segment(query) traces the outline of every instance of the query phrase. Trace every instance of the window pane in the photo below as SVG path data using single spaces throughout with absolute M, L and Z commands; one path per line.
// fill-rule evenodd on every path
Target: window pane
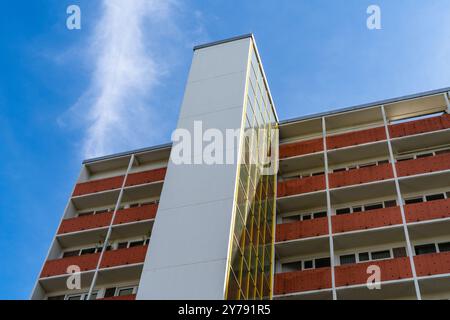
M 331 263 L 330 258 L 320 258 L 315 260 L 315 267 L 317 268 L 321 268 L 330 267 Z
M 312 269 L 313 267 L 313 261 L 305 261 L 304 264 L 304 269 Z
M 352 264 L 356 263 L 356 256 L 353 254 L 349 255 L 346 255 L 340 256 L 340 263 L 341 265 Z
M 369 205 L 365 206 L 365 210 L 368 211 L 379 209 L 382 209 L 383 207 L 383 205 L 381 204 L 371 204 L 373 205 Z
M 359 261 L 361 262 L 368 261 L 370 260 L 369 255 L 369 253 L 367 252 L 363 253 L 360 253 L 359 256 Z
M 446 252 L 450 251 L 450 242 L 446 242 L 448 243 L 442 243 L 438 244 L 439 250 L 441 252 Z
M 362 212 L 362 207 L 354 207 L 353 210 L 354 213 L 361 212 Z
M 387 259 L 391 257 L 390 251 L 388 250 L 384 251 L 382 251 L 374 252 L 372 254 L 372 260 L 374 260 Z
M 96 249 L 97 248 L 87 248 L 89 249 L 85 249 L 81 250 L 81 255 L 91 254 L 95 253 Z
M 115 295 L 116 288 L 115 287 L 113 288 L 108 288 L 105 290 L 104 297 L 106 298 L 110 297 L 114 297 Z
M 406 249 L 405 247 L 402 247 L 398 248 L 394 248 L 393 251 L 394 258 L 408 257 L 407 256 Z
M 425 254 L 436 253 L 436 248 L 435 244 L 425 244 L 427 245 L 423 245 L 415 246 L 415 249 L 416 255 L 421 255 Z
M 405 200 L 405 204 L 410 204 L 419 203 L 423 202 L 423 201 L 422 197 L 418 198 L 414 198 L 408 199 Z
M 125 289 L 119 289 L 118 297 L 119 296 L 125 296 L 133 294 L 133 288 L 127 288 Z
M 79 250 L 74 250 L 76 251 L 68 251 L 63 253 L 63 258 L 69 257 L 78 256 L 79 252 Z
M 384 203 L 386 208 L 393 207 L 397 206 L 397 204 L 396 200 L 393 200 L 389 201 L 385 201 Z
M 323 218 L 327 217 L 327 212 L 317 212 L 319 213 L 314 213 L 314 217 L 315 219 L 319 218 Z
M 428 201 L 432 201 L 445 199 L 445 198 L 444 194 L 434 194 L 436 195 L 432 195 L 426 196 L 426 200 Z
M 130 248 L 133 247 L 139 246 L 143 246 L 145 241 L 143 240 L 141 241 L 137 241 L 131 242 L 129 246 Z
M 345 208 L 341 209 L 337 209 L 336 212 L 337 215 L 347 214 L 351 213 L 351 212 L 350 208 Z
M 287 263 L 283 263 L 282 266 L 282 272 L 292 272 L 301 270 L 301 261 L 296 261 L 298 262 Z
M 64 295 L 60 295 L 58 296 L 48 297 L 47 300 L 64 300 L 65 296 Z

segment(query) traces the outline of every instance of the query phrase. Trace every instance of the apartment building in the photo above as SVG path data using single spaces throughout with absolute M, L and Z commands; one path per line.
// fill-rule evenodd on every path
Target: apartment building
M 271 131 L 279 130 L 277 162 L 279 171 L 262 175 L 258 169 L 262 164 L 248 162 L 247 154 L 261 146 L 242 133 L 233 149 L 235 162 L 226 165 L 176 164 L 173 160 L 174 148 L 169 144 L 84 161 L 78 178 L 32 294 L 32 299 L 64 300 L 204 299 L 288 299 L 301 300 L 324 299 L 450 299 L 450 141 L 449 88 L 285 121 L 278 120 L 260 57 L 252 34 L 196 47 L 177 126 L 194 134 L 195 121 L 201 121 L 205 127 L 223 131 L 228 128 L 269 128 L 269 133 L 257 134 L 256 141 L 267 141 Z M 374 271 L 380 271 L 381 288 L 369 289 L 366 282 Z M 68 288 L 74 266 L 79 268 L 81 285 L 75 289 Z M 202 154 L 194 151 L 191 158 L 196 159 Z

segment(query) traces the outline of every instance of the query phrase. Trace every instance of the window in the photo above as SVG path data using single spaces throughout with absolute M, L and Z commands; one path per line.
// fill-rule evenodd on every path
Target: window
M 70 295 L 72 296 L 68 296 L 67 299 L 68 300 L 82 300 L 82 295 Z
M 113 288 L 109 288 L 105 289 L 104 298 L 113 297 L 115 296 L 116 289 L 115 287 Z
M 386 201 L 384 202 L 385 208 L 396 207 L 397 205 L 397 201 L 395 200 L 388 200 L 390 201 Z
M 401 162 L 411 160 L 415 159 L 414 158 L 413 156 L 409 156 L 411 157 L 406 157 L 398 159 L 397 158 L 397 162 Z
M 71 257 L 76 256 L 80 255 L 79 254 L 79 250 L 74 250 L 76 251 L 68 251 L 63 253 L 63 258 Z
M 300 216 L 298 215 L 294 216 L 284 217 L 282 219 L 282 223 L 286 224 L 287 223 L 291 223 L 296 222 L 300 220 Z
M 424 245 L 421 245 L 415 246 L 415 249 L 416 255 L 421 255 L 433 253 L 436 253 L 436 248 L 435 244 L 428 244 Z
M 143 239 L 142 241 L 138 241 L 130 242 L 129 246 L 130 248 L 133 247 L 139 246 L 143 246 L 145 241 Z
M 316 172 L 318 173 L 314 173 L 310 176 L 317 176 L 324 175 L 324 172 Z
M 437 154 L 435 155 L 438 155 L 450 153 L 450 149 L 445 149 L 447 150 L 442 150 L 434 152 Z
M 60 295 L 58 296 L 48 297 L 47 300 L 64 300 L 65 298 L 65 296 L 64 295 Z
M 96 300 L 97 298 L 98 292 L 92 292 L 91 296 L 89 300 Z M 85 300 L 87 300 L 88 296 L 88 294 L 85 295 Z
M 356 263 L 356 256 L 353 254 L 349 255 L 346 255 L 340 256 L 340 264 L 343 265 L 352 264 Z
M 311 220 L 311 215 L 303 215 L 302 218 L 303 221 L 307 220 Z
M 123 249 L 128 247 L 128 242 L 122 242 L 118 244 L 117 249 Z
M 416 197 L 418 198 L 413 198 L 407 199 L 405 200 L 405 204 L 408 204 L 406 205 L 410 204 L 419 203 L 423 202 L 423 198 L 421 197 Z
M 445 242 L 447 243 L 442 243 L 438 244 L 439 250 L 439 252 L 449 252 L 450 250 L 450 242 Z
M 389 160 L 381 160 L 383 161 L 379 161 L 378 164 L 378 165 L 389 164 Z
M 125 296 L 133 294 L 133 288 L 122 288 L 124 289 L 119 289 L 118 296 Z
M 378 209 L 382 209 L 383 207 L 383 205 L 381 204 L 373 204 L 369 205 L 366 205 L 365 207 L 365 211 L 369 211 Z
M 408 257 L 407 256 L 406 249 L 405 247 L 401 247 L 399 248 L 394 248 L 393 250 L 393 254 L 394 258 Z
M 282 272 L 291 272 L 298 271 L 302 269 L 302 266 L 301 261 L 296 261 L 298 262 L 284 263 L 282 265 Z
M 315 260 L 315 267 L 318 268 L 323 268 L 330 267 L 331 263 L 331 262 L 330 258 L 320 258 Z
M 385 251 L 372 252 L 371 255 L 372 256 L 372 260 L 378 260 L 387 259 L 391 258 L 391 254 L 389 250 L 385 250 Z
M 133 203 L 135 204 L 131 204 L 130 207 L 131 208 L 139 207 L 139 203 Z
M 86 212 L 84 213 L 80 213 L 79 212 L 78 217 L 89 216 L 94 214 L 94 212 Z
M 92 254 L 96 252 L 96 248 L 89 248 L 85 249 L 82 249 L 80 255 Z
M 108 211 L 108 209 L 103 209 L 105 210 L 100 210 L 95 213 L 98 214 L 107 213 Z
M 346 171 L 346 168 L 341 168 L 337 169 L 334 169 L 333 172 L 335 173 L 339 172 L 343 172 Z
M 365 164 L 359 165 L 359 168 L 363 168 L 372 167 L 376 166 L 376 163 L 368 163 L 370 164 Z
M 350 208 L 343 208 L 341 209 L 337 209 L 336 211 L 336 215 L 340 215 L 347 214 L 351 213 L 351 212 Z
M 313 267 L 313 261 L 311 260 L 307 261 L 304 262 L 304 268 L 302 269 L 312 269 Z
M 446 195 L 447 199 L 450 199 L 450 192 L 446 192 Z
M 426 196 L 426 200 L 429 201 L 433 201 L 445 199 L 445 198 L 444 194 L 436 194 L 432 195 Z
M 362 262 L 368 261 L 370 260 L 369 255 L 369 253 L 367 252 L 363 252 L 365 253 L 359 253 L 359 261 Z
M 361 212 L 362 212 L 362 207 L 354 207 L 353 210 L 354 213 Z
M 327 212 L 317 212 L 319 213 L 314 213 L 314 215 L 313 215 L 315 219 L 319 218 L 323 218 L 327 217 Z

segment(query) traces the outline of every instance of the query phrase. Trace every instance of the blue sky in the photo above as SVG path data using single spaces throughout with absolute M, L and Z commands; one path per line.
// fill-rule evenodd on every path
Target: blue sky
M 76 1 L 48 0 L 44 1 L 2 0 L 0 25 L 0 153 L 2 160 L 0 171 L 0 299 L 27 299 L 49 247 L 84 157 L 98 155 L 168 142 L 176 121 L 191 60 L 193 45 L 251 32 L 255 34 L 280 119 L 288 118 L 450 86 L 450 2 L 446 0 L 427 1 L 423 0 L 315 0 L 277 1 L 260 0 L 170 1 L 150 0 L 143 4 L 132 4 L 135 0 L 120 1 L 123 7 L 118 11 L 103 4 L 121 0 Z M 66 7 L 71 4 L 79 5 L 82 13 L 82 30 L 69 31 L 66 27 Z M 372 4 L 380 5 L 382 14 L 382 30 L 369 31 L 366 26 L 366 8 Z M 120 52 L 120 64 L 116 58 L 117 48 Z

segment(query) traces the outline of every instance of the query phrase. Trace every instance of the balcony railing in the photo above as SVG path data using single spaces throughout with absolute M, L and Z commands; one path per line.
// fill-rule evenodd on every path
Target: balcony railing
M 274 295 L 280 295 L 327 289 L 331 288 L 331 268 L 321 268 L 317 269 L 276 274 L 274 284 Z
M 58 234 L 62 234 L 104 227 L 110 224 L 112 217 L 112 211 L 107 213 L 104 213 L 86 216 L 71 218 L 63 220 L 58 230 Z M 117 211 L 114 222 L 114 225 L 134 222 L 146 220 L 154 219 L 156 215 L 158 206 L 157 204 L 150 204 L 139 207 L 125 209 Z
M 393 178 L 393 172 L 391 164 L 383 164 L 381 165 L 375 166 L 349 170 L 350 171 L 334 172 L 329 174 L 330 182 L 330 188 L 335 188 L 354 185 L 371 182 L 384 180 Z
M 79 267 L 81 271 L 87 271 L 96 269 L 100 253 L 96 253 L 94 254 L 89 254 L 80 256 L 70 257 L 46 261 L 46 262 L 42 271 L 40 277 L 41 278 L 60 275 L 67 274 L 67 268 L 70 266 L 75 265 Z
M 111 190 L 118 189 L 122 187 L 124 176 L 118 176 L 116 177 L 96 180 L 80 183 L 77 184 L 73 193 L 73 197 L 78 196 L 94 193 Z
M 426 202 L 413 204 L 409 204 L 405 206 L 405 213 L 407 222 L 416 222 L 430 220 L 448 218 L 450 217 L 450 199 L 443 199 L 441 200 L 432 201 Z
M 77 184 L 74 191 L 73 196 L 78 196 L 100 192 L 105 191 L 117 189 L 121 188 L 123 183 L 124 175 L 120 176 L 90 181 L 85 182 Z M 132 173 L 128 175 L 127 180 L 125 186 L 132 186 L 150 183 L 164 180 L 167 168 L 161 168 L 142 172 Z
M 156 204 L 150 204 L 148 205 L 144 205 L 140 207 L 125 209 L 117 211 L 114 221 L 114 224 L 120 224 L 140 221 L 145 220 L 150 220 L 155 218 L 157 213 L 158 205 Z
M 339 233 L 360 230 L 370 229 L 382 227 L 386 226 L 397 225 L 402 223 L 402 219 L 400 209 L 399 207 L 393 207 L 391 208 L 386 208 L 357 213 L 348 214 L 344 215 L 340 215 L 332 216 L 332 224 L 334 233 Z
M 328 234 L 328 227 L 327 218 L 318 218 L 316 219 L 296 222 L 284 224 L 278 224 L 276 227 L 276 241 L 279 242 L 292 240 L 319 236 Z
M 398 175 L 402 177 L 426 173 L 441 171 L 450 169 L 450 153 L 447 153 L 418 159 L 402 161 L 396 163 Z
M 390 281 L 411 278 L 412 274 L 408 257 L 403 258 L 399 258 L 355 264 L 336 266 L 335 270 L 336 284 L 337 287 L 341 287 L 361 284 L 365 284 L 367 282 L 369 275 L 367 271 L 369 266 L 375 265 L 381 268 L 381 281 Z
M 112 218 L 112 212 L 103 213 L 94 215 L 84 216 L 66 219 L 62 221 L 60 226 L 58 230 L 58 234 L 62 234 L 92 229 L 104 227 L 109 226 Z
M 46 261 L 42 272 L 40 278 L 48 277 L 67 274 L 67 267 L 74 265 L 80 267 L 81 271 L 95 270 L 97 266 L 100 253 L 96 253 L 92 254 L 88 254 L 80 256 L 70 257 Z M 139 246 L 137 247 L 108 251 L 104 253 L 100 266 L 102 268 L 106 268 L 125 265 L 140 263 L 144 262 L 148 246 Z
M 450 128 L 450 115 L 446 114 L 441 116 L 401 123 L 389 126 L 389 129 L 391 138 L 396 138 L 401 137 L 423 133 L 432 132 L 446 129 Z
M 366 143 L 381 141 L 386 140 L 386 131 L 384 126 L 382 127 L 372 128 L 370 129 L 341 134 L 327 137 L 327 147 L 329 150 L 358 145 Z
M 161 181 L 164 180 L 166 173 L 167 168 L 159 168 L 161 169 L 157 169 L 141 172 L 129 174 L 127 177 L 126 186 L 132 186 L 144 184 Z
M 315 176 L 303 178 L 299 178 L 286 181 L 279 182 L 277 187 L 277 191 L 278 197 L 283 197 L 293 195 L 306 193 L 318 191 L 325 189 L 325 178 L 324 174 L 319 176 Z
M 103 256 L 100 266 L 102 268 L 106 268 L 125 265 L 140 263 L 144 262 L 148 246 L 140 246 L 136 247 L 116 250 L 112 251 L 106 251 Z
M 428 254 L 416 256 L 415 255 L 414 260 L 417 273 L 418 276 L 428 276 L 442 274 L 450 274 L 450 252 L 445 252 L 443 253 Z
M 323 138 L 315 139 L 306 141 L 302 141 L 294 143 L 280 145 L 279 150 L 279 155 L 280 159 L 288 158 L 303 155 L 310 154 L 318 152 L 323 151 Z

